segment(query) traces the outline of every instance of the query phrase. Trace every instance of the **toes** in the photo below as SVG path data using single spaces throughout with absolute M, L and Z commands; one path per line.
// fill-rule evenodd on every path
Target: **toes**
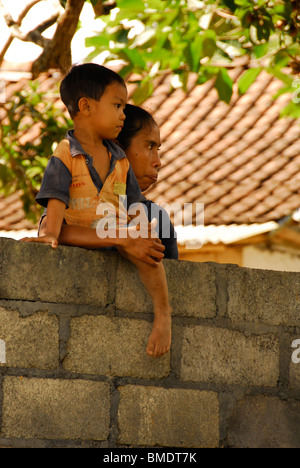
M 154 357 L 154 350 L 155 348 L 153 344 L 148 344 L 146 352 L 148 356 Z

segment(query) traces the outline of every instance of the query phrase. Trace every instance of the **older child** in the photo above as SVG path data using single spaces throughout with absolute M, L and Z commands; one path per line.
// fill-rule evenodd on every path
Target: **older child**
M 128 207 L 134 202 L 141 202 L 143 198 L 136 180 L 125 154 L 114 141 L 122 129 L 125 117 L 124 110 L 127 98 L 127 92 L 125 84 L 121 77 L 107 68 L 94 64 L 84 64 L 73 67 L 61 84 L 61 96 L 74 122 L 75 130 L 68 133 L 66 139 L 60 142 L 48 164 L 37 200 L 40 204 L 47 207 L 47 226 L 45 234 L 31 241 L 49 243 L 56 248 L 63 221 L 72 225 L 95 228 L 98 222 L 97 207 L 102 203 L 113 204 L 119 215 L 120 196 L 127 195 Z M 154 310 L 154 319 L 152 331 L 148 341 L 147 354 L 154 357 L 160 357 L 169 351 L 171 343 L 171 310 L 168 299 L 167 283 L 163 266 L 161 262 L 162 252 L 157 241 L 152 246 L 153 256 L 148 263 L 132 255 L 129 248 L 125 254 L 138 268 L 142 279 L 153 300 Z

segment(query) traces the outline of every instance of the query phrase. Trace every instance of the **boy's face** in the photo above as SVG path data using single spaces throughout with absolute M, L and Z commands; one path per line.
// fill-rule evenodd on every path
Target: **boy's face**
M 116 139 L 123 126 L 125 118 L 124 110 L 127 99 L 127 90 L 125 86 L 116 82 L 108 86 L 99 101 L 89 99 L 90 103 L 90 124 L 100 139 Z

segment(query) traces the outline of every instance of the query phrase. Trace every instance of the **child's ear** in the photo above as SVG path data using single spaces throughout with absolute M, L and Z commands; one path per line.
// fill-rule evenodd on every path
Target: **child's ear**
M 90 111 L 90 103 L 88 98 L 84 97 L 82 97 L 78 102 L 78 107 L 80 112 L 82 112 L 85 116 L 89 115 Z

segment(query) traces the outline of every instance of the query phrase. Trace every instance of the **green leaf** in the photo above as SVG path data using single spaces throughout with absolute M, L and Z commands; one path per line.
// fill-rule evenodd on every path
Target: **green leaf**
M 253 51 L 256 58 L 260 58 L 267 54 L 269 48 L 269 44 L 268 43 L 264 43 L 264 44 L 255 45 L 253 48 Z
M 26 173 L 27 177 L 32 178 L 33 178 L 38 175 L 41 175 L 44 171 L 44 169 L 40 167 L 32 167 L 28 169 L 27 168 Z
M 100 36 L 87 37 L 85 40 L 85 46 L 88 47 L 93 47 L 91 46 L 99 47 L 103 46 L 108 48 L 110 40 L 107 36 L 103 35 L 98 35 Z
M 196 72 L 199 70 L 200 65 L 200 61 L 203 57 L 202 48 L 203 39 L 199 34 L 195 39 L 190 46 L 191 55 L 192 59 L 192 70 Z
M 152 94 L 154 88 L 152 80 L 150 80 L 146 78 L 143 83 L 143 80 L 140 85 L 133 94 L 132 97 L 133 100 L 136 105 L 139 106 Z
M 203 57 L 208 57 L 212 58 L 217 49 L 216 41 L 217 39 L 216 33 L 212 30 L 208 30 L 203 34 L 202 39 L 202 53 Z
M 250 1 L 248 0 L 236 0 L 234 1 L 235 5 L 236 5 L 244 7 L 247 7 L 252 6 Z
M 187 92 L 188 79 L 189 75 L 188 71 L 183 71 L 178 75 L 179 77 L 179 79 L 182 84 L 182 88 L 184 92 Z
M 280 69 L 268 67 L 266 70 L 271 74 L 280 80 L 288 86 L 291 86 L 293 81 L 293 77 L 288 75 L 280 70 Z
M 117 3 L 117 7 L 121 10 L 129 10 L 140 11 L 144 11 L 145 7 L 145 5 L 143 1 L 141 0 L 119 0 Z
M 300 117 L 300 107 L 299 103 L 298 103 L 291 101 L 281 110 L 280 115 L 280 117 L 288 117 L 296 119 L 299 119 Z M 300 92 L 299 95 L 300 97 Z
M 242 76 L 239 80 L 238 85 L 239 94 L 244 94 L 250 87 L 255 81 L 257 77 L 258 77 L 262 70 L 262 68 L 254 68 L 248 70 L 244 72 Z
M 132 64 L 133 68 L 135 66 L 145 69 L 146 67 L 146 63 L 141 53 L 137 52 L 139 50 L 126 48 L 119 53 L 120 57 L 128 61 Z
M 191 68 L 194 72 L 198 72 L 200 67 L 200 60 L 205 57 L 212 58 L 215 53 L 217 49 L 216 40 L 217 37 L 215 31 L 209 30 L 201 34 L 197 35 L 190 45 L 189 49 L 190 51 L 190 56 Z
M 229 104 L 232 96 L 233 90 L 233 82 L 228 73 L 228 72 L 225 68 L 221 68 L 218 73 L 216 79 L 215 84 L 215 88 L 217 89 L 219 96 L 220 100 L 221 100 Z
M 285 85 L 279 89 L 276 94 L 272 96 L 272 99 L 276 100 L 279 97 L 287 93 L 293 93 L 293 88 L 290 86 L 285 86 Z

